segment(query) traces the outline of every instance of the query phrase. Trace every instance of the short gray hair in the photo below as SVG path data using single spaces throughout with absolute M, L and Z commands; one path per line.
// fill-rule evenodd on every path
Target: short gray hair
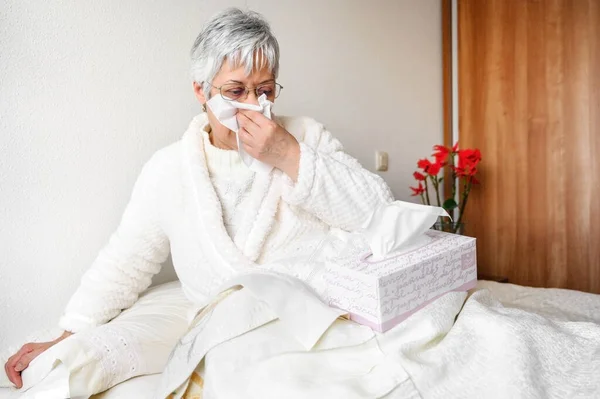
M 261 68 L 266 65 L 277 79 L 279 67 L 279 45 L 269 26 L 268 22 L 258 13 L 251 11 L 243 11 L 237 8 L 229 8 L 213 17 L 206 25 L 196 39 L 191 50 L 191 75 L 193 80 L 198 83 L 202 83 L 205 95 L 209 98 L 210 88 L 209 84 L 220 70 L 226 59 L 235 66 L 244 65 L 247 76 L 251 73 L 255 65 Z

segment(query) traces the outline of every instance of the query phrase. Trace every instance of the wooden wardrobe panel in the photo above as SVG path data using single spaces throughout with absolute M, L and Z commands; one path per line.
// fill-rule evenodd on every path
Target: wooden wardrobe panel
M 476 147 L 482 150 L 481 185 L 472 191 L 465 217 L 467 234 L 478 238 L 479 268 L 483 274 L 504 275 L 517 284 L 569 288 L 600 293 L 600 143 L 600 0 L 458 0 L 458 50 L 459 134 L 461 147 Z

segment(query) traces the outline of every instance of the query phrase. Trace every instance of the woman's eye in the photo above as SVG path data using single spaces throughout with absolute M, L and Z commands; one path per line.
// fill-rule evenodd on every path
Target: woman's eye
M 244 89 L 238 88 L 234 88 L 236 89 L 229 89 L 225 91 L 225 95 L 228 97 L 237 97 L 241 96 L 244 92 Z
M 271 88 L 260 88 L 257 90 L 259 96 L 264 94 L 265 95 L 268 97 L 272 96 L 274 92 L 275 91 Z

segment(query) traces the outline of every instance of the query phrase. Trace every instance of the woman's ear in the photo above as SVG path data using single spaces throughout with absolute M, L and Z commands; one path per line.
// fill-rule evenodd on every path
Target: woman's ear
M 193 89 L 196 97 L 201 104 L 204 105 L 207 101 L 206 97 L 203 90 L 202 84 L 195 82 L 193 82 Z

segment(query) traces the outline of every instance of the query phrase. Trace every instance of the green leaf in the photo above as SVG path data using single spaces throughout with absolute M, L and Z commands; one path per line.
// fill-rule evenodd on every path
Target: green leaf
M 442 206 L 445 210 L 450 211 L 458 207 L 458 205 L 454 199 L 452 198 L 450 198 L 445 201 L 444 202 Z
M 438 180 L 439 184 L 440 183 L 443 181 L 443 177 L 440 177 Z

